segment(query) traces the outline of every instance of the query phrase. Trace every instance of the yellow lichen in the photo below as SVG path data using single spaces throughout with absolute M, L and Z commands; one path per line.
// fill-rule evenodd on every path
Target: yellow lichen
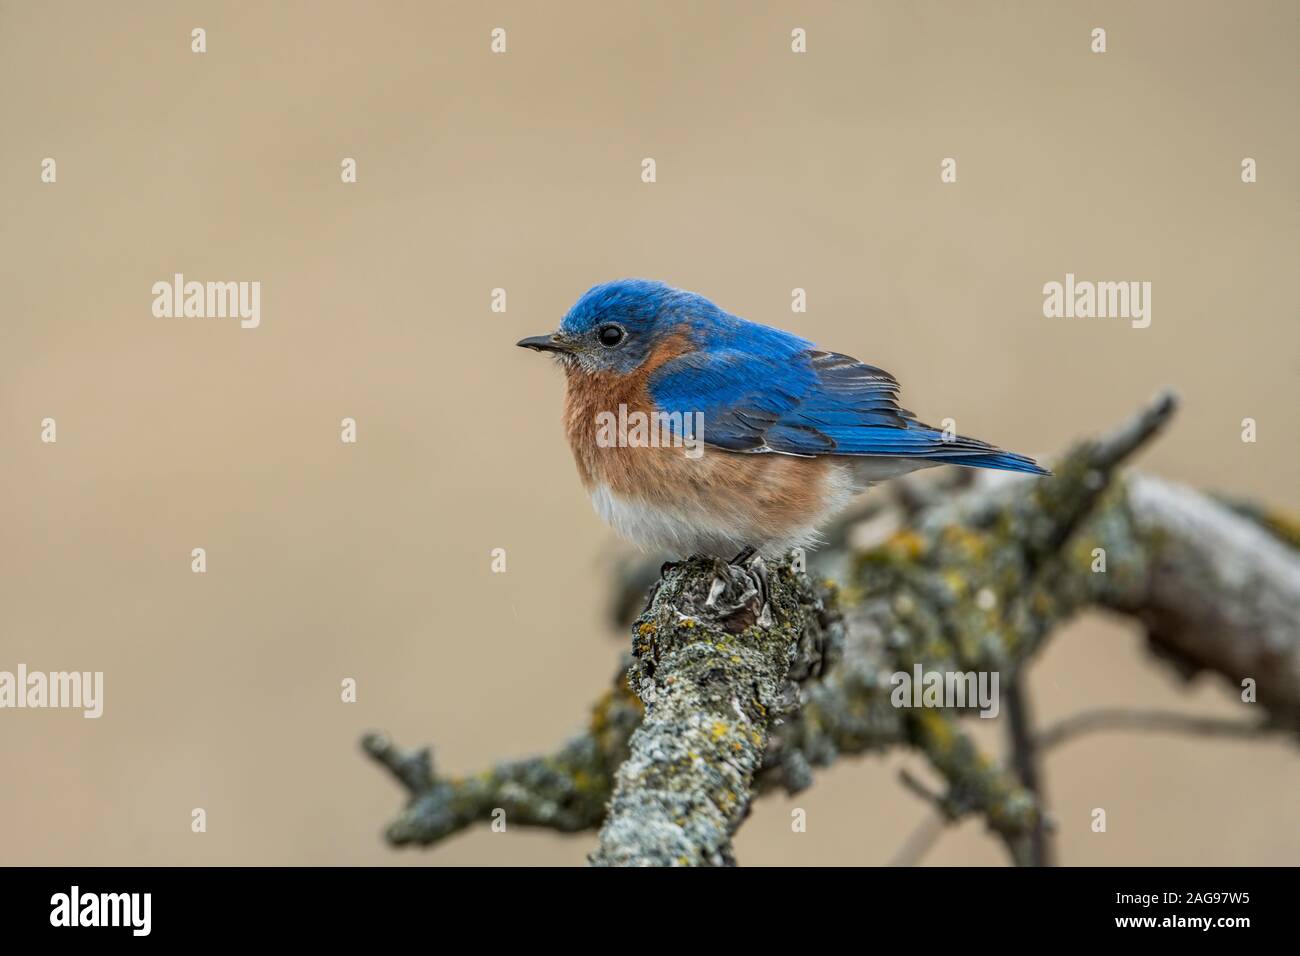
M 894 533 L 884 542 L 883 547 L 893 554 L 909 560 L 915 560 L 924 552 L 926 543 L 924 538 L 914 530 L 908 529 L 903 529 Z
M 942 751 L 948 750 L 954 742 L 954 738 L 951 726 L 939 713 L 933 710 L 922 710 L 917 712 L 915 718 L 923 733 L 927 735 L 937 750 Z

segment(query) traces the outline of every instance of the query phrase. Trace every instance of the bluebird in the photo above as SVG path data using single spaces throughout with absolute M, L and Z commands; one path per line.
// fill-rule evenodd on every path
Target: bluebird
M 702 296 L 650 280 L 625 279 L 594 286 L 573 305 L 555 333 L 522 339 L 517 346 L 553 354 L 566 374 L 564 425 L 580 477 L 597 511 L 619 534 L 644 548 L 683 557 L 699 553 L 744 561 L 757 553 L 771 558 L 816 543 L 820 528 L 872 484 L 922 468 L 948 464 L 1050 475 L 1033 460 L 972 438 L 949 435 L 922 422 L 898 404 L 899 384 L 890 373 L 840 353 L 821 350 L 799 336 L 732 315 Z

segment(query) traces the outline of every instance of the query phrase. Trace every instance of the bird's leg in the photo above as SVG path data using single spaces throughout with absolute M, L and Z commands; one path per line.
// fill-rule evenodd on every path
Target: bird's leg
M 746 569 L 758 584 L 759 593 L 762 599 L 759 621 L 760 626 L 767 626 L 771 625 L 770 590 L 766 562 L 755 554 L 745 565 Z
M 756 553 L 756 549 L 750 546 L 745 546 L 739 553 L 728 562 L 730 565 L 738 567 L 746 567 Z

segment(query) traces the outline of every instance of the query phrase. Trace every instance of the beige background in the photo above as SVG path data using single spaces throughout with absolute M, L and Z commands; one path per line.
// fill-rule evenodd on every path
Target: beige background
M 404 744 L 434 742 L 441 767 L 468 773 L 498 758 L 553 747 L 576 728 L 613 671 L 622 640 L 603 621 L 613 537 L 589 509 L 560 436 L 560 374 L 513 341 L 550 328 L 590 284 L 624 275 L 655 276 L 894 371 L 918 414 L 1027 453 L 1048 452 L 1117 420 L 1164 383 L 1182 390 L 1185 411 L 1142 464 L 1174 479 L 1290 505 L 1300 481 L 1296 444 L 1296 3 L 1270 3 L 278 3 L 54 3 L 0 2 L 0 245 L 5 297 L 0 346 L 0 668 L 105 670 L 106 715 L 96 722 L 65 711 L 0 711 L 0 863 L 578 864 L 593 841 L 525 831 L 467 833 L 430 852 L 392 852 L 378 838 L 401 795 L 356 747 L 363 729 L 382 726 Z M 1297 863 L 1300 763 L 1285 745 L 1107 735 L 1075 743 L 1048 760 L 1048 783 L 1068 863 Z M 795 801 L 764 799 L 738 839 L 744 864 L 885 862 L 927 810 L 898 786 L 895 756 L 844 762 Z M 1146 661 L 1133 626 L 1090 616 L 1061 633 L 1032 671 L 1037 710 L 1047 720 L 1099 703 L 1238 713 L 1224 686 L 1182 686 Z M 261 280 L 263 325 L 151 317 L 151 284 L 178 271 L 195 280 Z M 1042 318 L 1042 285 L 1070 271 L 1086 279 L 1153 282 L 1153 324 Z M 973 822 L 945 836 L 926 862 L 1001 864 L 1000 848 Z M 509 54 L 487 52 L 492 27 L 508 28 Z M 359 420 L 359 445 L 339 443 L 341 417 Z M 489 574 L 491 548 L 508 548 L 509 573 Z M 1109 809 L 1109 833 L 1088 831 L 1091 807 Z M 957 157 L 959 183 L 940 185 L 939 161 Z M 339 183 L 342 157 L 359 160 L 359 184 Z M 1089 53 L 1091 27 L 1108 29 L 1109 53 Z M 1241 157 L 1258 159 L 1259 183 L 1240 183 Z M 339 703 L 344 676 L 359 680 L 359 703 Z M 190 573 L 190 549 L 207 548 L 209 573 Z M 58 419 L 58 444 L 37 440 L 44 416 Z M 788 51 L 793 26 L 808 30 L 808 54 Z M 808 833 L 789 832 L 793 805 L 809 811 Z M 193 26 L 208 29 L 208 53 L 188 51 Z M 1244 416 L 1259 420 L 1258 444 L 1238 440 Z M 790 314 L 794 286 L 808 289 L 809 312 Z M 644 156 L 657 158 L 658 184 L 638 180 Z M 509 290 L 508 314 L 488 311 L 496 286 Z M 209 832 L 190 833 L 192 807 L 207 809 Z M 45 156 L 58 160 L 57 185 L 38 181 Z

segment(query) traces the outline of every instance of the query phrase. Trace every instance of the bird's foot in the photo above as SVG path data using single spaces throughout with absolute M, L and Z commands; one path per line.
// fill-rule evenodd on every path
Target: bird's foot
M 747 546 L 727 563 L 742 572 L 750 581 L 761 603 L 756 622 L 759 626 L 766 627 L 772 624 L 772 616 L 770 602 L 770 591 L 767 564 L 754 547 Z

